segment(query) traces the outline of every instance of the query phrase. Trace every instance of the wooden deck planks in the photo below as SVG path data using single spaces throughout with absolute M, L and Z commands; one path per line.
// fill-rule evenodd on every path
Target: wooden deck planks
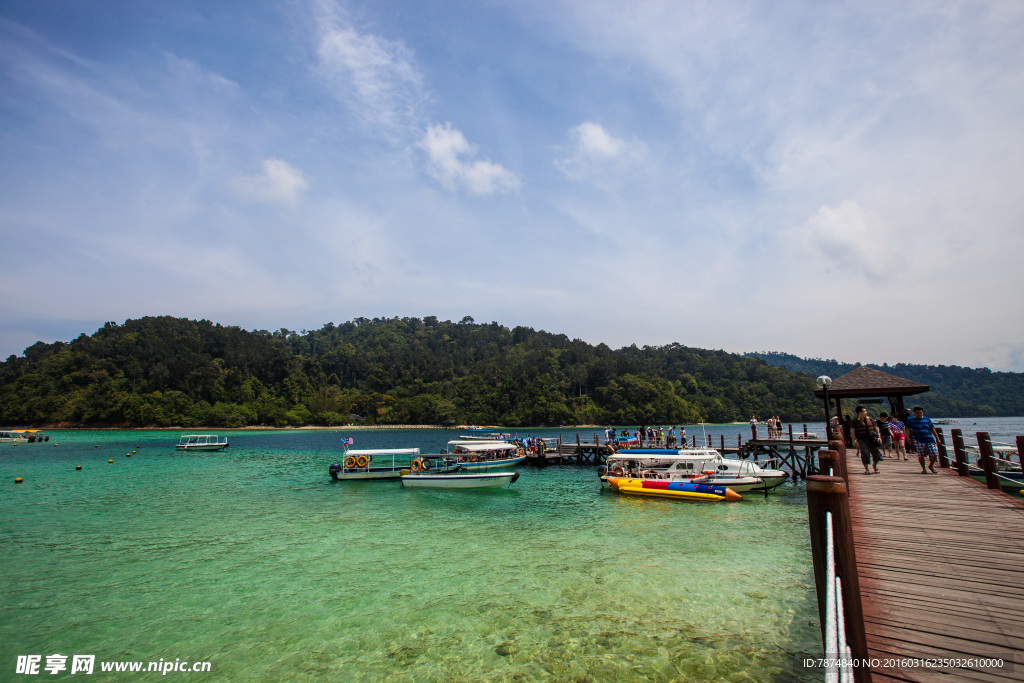
M 1024 535 L 1024 502 L 1007 494 L 989 491 L 982 484 L 956 476 L 955 470 L 939 470 L 939 475 L 921 474 L 917 461 L 883 460 L 879 474 L 863 475 L 859 459 L 850 451 L 847 456 L 851 508 L 859 577 L 869 648 L 872 658 L 999 657 L 1017 660 L 1007 669 L 944 670 L 874 668 L 874 681 L 922 681 L 945 680 L 998 681 L 1024 680 Z

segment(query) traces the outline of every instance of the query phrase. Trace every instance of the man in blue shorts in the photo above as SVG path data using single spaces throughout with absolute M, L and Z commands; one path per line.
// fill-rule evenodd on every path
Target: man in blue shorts
M 924 416 L 923 408 L 916 405 L 913 409 L 913 416 L 906 419 L 906 426 L 910 428 L 913 442 L 919 458 L 919 462 L 922 468 L 922 473 L 927 473 L 925 466 L 925 455 L 929 456 L 929 468 L 932 473 L 936 473 L 935 464 L 938 455 L 937 446 L 938 437 L 937 432 L 931 420 Z

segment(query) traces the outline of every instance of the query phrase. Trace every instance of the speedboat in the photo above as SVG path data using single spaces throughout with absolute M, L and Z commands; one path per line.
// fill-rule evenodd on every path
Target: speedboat
M 0 443 L 11 443 L 13 444 L 28 443 L 29 439 L 25 430 L 4 430 L 0 432 Z
M 455 463 L 447 461 L 444 455 L 420 458 L 420 448 L 405 448 L 401 449 L 350 449 L 345 451 L 342 463 L 332 463 L 329 468 L 329 473 L 333 480 L 361 480 L 366 481 L 397 480 L 401 478 L 403 470 L 430 471 L 436 468 L 441 471 L 454 471 L 459 466 Z M 377 464 L 373 464 L 376 458 Z
M 683 481 L 694 480 L 717 486 L 726 486 L 737 492 L 772 490 L 787 480 L 788 475 L 785 471 L 765 468 L 755 462 L 726 458 L 713 448 L 653 449 L 636 448 L 621 451 L 608 457 L 605 466 L 599 470 L 600 479 L 607 483 L 608 477 L 622 477 L 642 479 Z
M 402 473 L 401 480 L 403 487 L 433 488 L 442 489 L 495 488 L 509 486 L 519 478 L 519 472 L 514 472 L 444 473 L 432 474 L 424 471 L 414 472 L 406 470 Z
M 177 450 L 190 451 L 219 451 L 227 448 L 229 444 L 225 436 L 222 441 L 217 435 L 182 435 L 176 447 Z
M 614 490 L 625 494 L 672 498 L 682 500 L 709 502 L 731 501 L 740 500 L 741 496 L 730 487 L 676 480 L 659 480 L 609 477 L 608 482 Z
M 517 444 L 505 442 L 497 442 L 483 443 L 479 441 L 473 441 L 458 440 L 448 442 L 449 455 L 454 455 L 463 472 L 480 472 L 512 467 L 526 460 L 526 453 Z

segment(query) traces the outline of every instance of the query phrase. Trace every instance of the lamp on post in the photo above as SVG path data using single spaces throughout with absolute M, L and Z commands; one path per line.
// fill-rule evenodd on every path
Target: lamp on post
M 829 407 L 828 390 L 832 383 L 832 379 L 825 375 L 817 377 L 816 382 L 817 387 L 823 391 L 824 401 L 824 406 L 825 428 L 828 442 L 833 438 L 829 416 Z

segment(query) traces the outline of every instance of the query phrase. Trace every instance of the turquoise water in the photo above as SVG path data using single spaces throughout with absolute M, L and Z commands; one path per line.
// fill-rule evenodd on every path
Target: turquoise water
M 177 432 L 118 432 L 51 432 L 50 443 L 6 446 L 0 451 L 0 540 L 3 556 L 0 680 L 28 679 L 14 674 L 17 655 L 94 654 L 98 661 L 180 659 L 211 662 L 215 680 L 583 680 L 602 681 L 723 680 L 727 681 L 820 680 L 820 671 L 802 669 L 800 659 L 820 653 L 803 486 L 785 485 L 766 500 L 753 495 L 735 504 L 695 504 L 623 497 L 601 490 L 593 466 L 526 467 L 512 489 L 481 492 L 406 490 L 397 483 L 333 482 L 326 467 L 339 459 L 339 431 L 230 432 L 231 448 L 219 454 L 177 454 Z M 433 451 L 458 434 L 439 430 L 353 432 L 358 448 L 414 446 Z M 100 673 L 104 680 L 136 680 L 140 674 Z M 546 437 L 556 430 L 532 430 Z

